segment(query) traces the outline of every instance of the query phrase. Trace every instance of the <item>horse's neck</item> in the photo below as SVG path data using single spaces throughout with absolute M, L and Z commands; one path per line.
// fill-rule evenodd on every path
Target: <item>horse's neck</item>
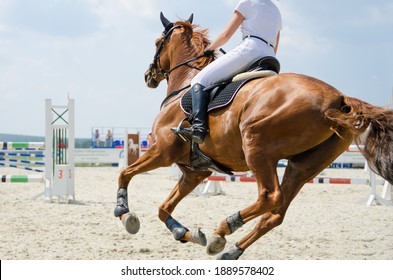
M 167 92 L 169 94 L 175 91 L 188 86 L 192 83 L 191 82 L 192 78 L 200 71 L 198 70 L 190 67 L 186 65 L 181 67 L 180 67 L 172 72 L 169 77 L 168 81 L 168 85 Z

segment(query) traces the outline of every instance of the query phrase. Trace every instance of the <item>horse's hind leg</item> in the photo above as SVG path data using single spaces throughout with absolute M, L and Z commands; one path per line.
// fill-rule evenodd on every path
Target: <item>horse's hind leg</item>
M 182 242 L 190 242 L 206 246 L 206 238 L 204 234 L 198 229 L 192 229 L 190 230 L 184 226 L 174 219 L 171 215 L 175 208 L 182 199 L 186 196 L 207 177 L 212 173 L 209 171 L 192 171 L 183 167 L 179 166 L 183 173 L 183 174 L 165 201 L 160 205 L 159 210 L 159 217 L 162 222 L 164 222 L 167 227 L 172 233 L 175 239 Z
M 228 235 L 234 232 L 244 224 L 266 212 L 272 211 L 277 208 L 281 207 L 283 200 L 277 174 L 277 161 L 272 160 L 269 156 L 261 155 L 250 155 L 250 157 L 247 161 L 256 179 L 258 187 L 258 198 L 256 202 L 244 209 L 227 218 L 220 223 L 217 229 L 215 229 L 209 240 L 207 248 L 207 253 L 211 256 L 220 252 L 224 249 L 226 242 L 225 235 Z
M 253 230 L 246 236 L 238 242 L 234 248 L 218 256 L 219 259 L 237 259 L 244 251 L 247 248 L 262 236 L 275 227 L 280 225 L 283 221 L 288 207 L 305 183 L 316 176 L 324 169 L 350 145 L 352 138 L 348 132 L 342 132 L 341 138 L 334 134 L 327 140 L 316 147 L 301 154 L 292 157 L 288 162 L 288 166 L 286 169 L 283 180 L 281 184 L 281 189 L 284 200 L 282 206 L 270 212 L 264 213 Z

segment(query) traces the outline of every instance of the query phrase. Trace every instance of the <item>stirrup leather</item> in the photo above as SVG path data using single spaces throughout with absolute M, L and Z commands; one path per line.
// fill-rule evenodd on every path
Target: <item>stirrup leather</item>
M 182 127 L 182 124 L 186 121 L 190 123 L 189 117 L 185 117 L 187 118 L 182 119 L 176 128 L 171 128 L 171 131 L 177 135 L 182 141 L 187 142 L 192 142 L 192 128 L 190 127 L 188 128 Z
M 233 172 L 228 168 L 216 162 L 201 151 L 198 144 L 194 142 L 193 141 L 190 147 L 190 161 L 191 167 L 195 170 L 210 171 L 222 173 L 230 175 L 233 175 Z

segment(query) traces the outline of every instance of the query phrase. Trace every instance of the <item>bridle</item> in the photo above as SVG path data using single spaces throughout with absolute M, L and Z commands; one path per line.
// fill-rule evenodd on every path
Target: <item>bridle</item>
M 194 69 L 201 70 L 200 68 L 190 65 L 189 63 L 197 60 L 203 57 L 208 56 L 215 55 L 211 53 L 206 54 L 206 51 L 202 54 L 195 57 L 189 59 L 176 65 L 172 68 L 166 71 L 167 70 L 162 69 L 160 61 L 160 56 L 163 48 L 165 44 L 170 37 L 173 31 L 178 28 L 182 28 L 184 25 L 175 25 L 164 17 L 162 13 L 160 15 L 161 21 L 165 29 L 162 34 L 162 38 L 156 49 L 156 52 L 154 56 L 153 61 L 149 66 L 147 72 L 149 72 L 151 76 L 155 83 L 158 83 L 156 79 L 158 75 L 163 75 L 169 82 L 169 77 L 172 71 L 177 69 L 182 66 L 187 66 Z M 166 96 L 161 105 L 161 109 L 167 101 L 173 97 L 177 95 L 184 90 L 190 87 L 190 84 L 180 89 L 174 91 L 170 94 Z M 193 15 L 186 21 L 192 23 L 193 19 Z M 152 70 L 155 69 L 155 71 Z
M 169 73 L 172 71 L 166 71 L 162 69 L 160 61 L 160 55 L 165 43 L 171 35 L 174 30 L 183 26 L 179 25 L 174 26 L 171 24 L 172 26 L 169 26 L 170 28 L 167 27 L 162 33 L 163 37 L 161 41 L 157 47 L 156 52 L 154 56 L 153 61 L 150 65 L 149 68 L 150 72 L 153 68 L 158 68 L 158 71 L 152 72 L 154 71 L 151 72 L 154 79 L 157 77 L 157 74 L 161 74 L 161 75 L 165 76 L 166 79 L 169 79 Z
M 153 61 L 149 66 L 149 70 L 151 71 L 153 79 L 155 79 L 158 75 L 162 75 L 168 80 L 169 80 L 169 76 L 171 72 L 182 66 L 186 65 L 191 68 L 198 69 L 196 70 L 201 70 L 200 68 L 193 66 L 189 65 L 189 63 L 197 60 L 201 58 L 206 56 L 206 54 L 204 53 L 195 57 L 189 59 L 176 65 L 172 68 L 166 71 L 167 70 L 162 69 L 160 61 L 160 55 L 164 45 L 175 29 L 183 27 L 182 25 L 177 25 L 173 26 L 171 22 L 171 26 L 167 26 L 163 33 L 162 32 L 163 37 L 161 41 L 157 47 L 156 52 L 154 56 Z M 152 69 L 155 68 L 159 70 L 154 72 L 153 73 Z

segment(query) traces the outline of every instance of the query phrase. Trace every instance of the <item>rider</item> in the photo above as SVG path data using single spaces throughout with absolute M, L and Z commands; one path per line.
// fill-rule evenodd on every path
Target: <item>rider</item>
M 240 26 L 243 40 L 236 48 L 224 55 L 214 61 L 197 74 L 191 81 L 193 120 L 191 129 L 193 141 L 200 144 L 204 141 L 207 131 L 207 108 L 210 98 L 208 93 L 204 92 L 204 88 L 212 85 L 220 81 L 226 80 L 246 70 L 248 66 L 258 58 L 269 56 L 275 57 L 279 43 L 280 33 L 282 26 L 282 21 L 280 12 L 276 6 L 271 0 L 240 0 L 235 9 L 233 16 L 224 29 L 213 42 L 205 51 L 205 55 L 212 55 L 215 49 L 225 44 Z

